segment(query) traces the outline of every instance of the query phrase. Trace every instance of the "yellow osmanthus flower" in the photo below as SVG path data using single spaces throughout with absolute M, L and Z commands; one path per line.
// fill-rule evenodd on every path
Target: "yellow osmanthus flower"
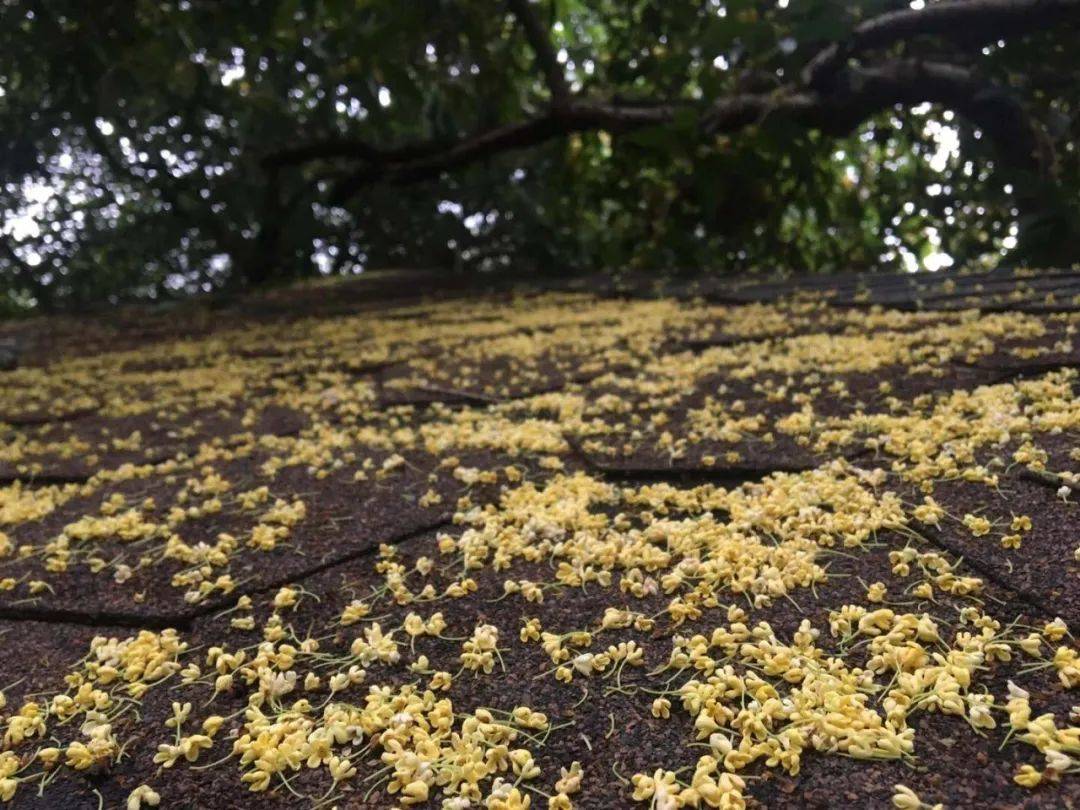
M 150 807 L 155 807 L 159 806 L 161 799 L 159 794 L 147 785 L 143 784 L 135 788 L 129 795 L 126 802 L 126 810 L 142 810 L 143 806 Z
M 1043 774 L 1031 765 L 1025 763 L 1014 776 L 1014 781 L 1024 787 L 1033 788 L 1039 785 L 1043 780 Z
M 200 618 L 198 653 L 169 631 L 95 640 L 60 693 L 35 695 L 3 719 L 0 799 L 15 794 L 28 763 L 93 771 L 117 760 L 137 702 L 158 687 L 154 708 L 175 701 L 156 762 L 181 769 L 224 745 L 228 767 L 253 791 L 283 789 L 303 770 L 335 791 L 378 789 L 403 806 L 522 808 L 537 800 L 527 783 L 549 777 L 547 807 L 567 810 L 583 786 L 580 763 L 542 774 L 539 749 L 553 735 L 578 733 L 525 706 L 478 708 L 462 699 L 473 679 L 540 676 L 543 699 L 594 700 L 647 687 L 655 722 L 685 723 L 700 755 L 691 770 L 682 757 L 633 776 L 632 796 L 658 807 L 745 807 L 743 770 L 800 773 L 808 754 L 906 760 L 920 752 L 914 717 L 933 711 L 984 732 L 1008 724 L 1009 740 L 1037 751 L 1047 765 L 1020 771 L 1017 781 L 1034 784 L 1073 778 L 1080 732 L 1018 688 L 993 694 L 989 674 L 1017 654 L 1068 689 L 1079 685 L 1078 658 L 1063 620 L 1021 629 L 998 611 L 998 589 L 932 546 L 936 535 L 956 528 L 946 483 L 1007 484 L 1012 462 L 1057 479 L 1069 499 L 1077 481 L 1053 468 L 1080 424 L 1073 369 L 1009 383 L 903 397 L 900 373 L 922 384 L 1003 349 L 1013 357 L 1040 356 L 1030 342 L 1080 321 L 1014 313 L 901 313 L 874 307 L 846 313 L 806 300 L 732 307 L 677 301 L 599 301 L 590 296 L 552 295 L 493 302 L 457 302 L 285 324 L 241 326 L 165 346 L 180 368 L 137 370 L 154 360 L 143 350 L 59 362 L 0 389 L 0 412 L 101 403 L 102 419 L 158 423 L 89 437 L 12 428 L 0 461 L 23 466 L 51 456 L 102 465 L 85 485 L 0 487 L 0 556 L 13 573 L 0 580 L 3 595 L 45 602 L 74 571 L 114 578 L 102 584 L 136 602 L 163 571 L 185 606 L 218 604 L 239 590 L 236 607 Z M 263 599 L 265 560 L 293 572 L 308 543 L 337 542 L 338 514 L 324 523 L 327 487 L 360 503 L 376 497 L 448 523 L 432 537 L 379 546 L 377 558 L 328 599 L 290 585 Z M 580 472 L 576 453 L 613 458 L 643 450 L 713 467 L 786 445 L 832 456 L 858 450 L 862 455 L 737 486 L 645 484 Z M 1017 550 L 1033 529 L 1029 517 L 964 507 L 963 528 Z M 889 560 L 841 600 L 829 601 L 834 571 L 865 553 Z M 813 601 L 829 619 L 775 631 L 760 612 Z M 482 405 L 393 405 L 393 396 L 442 389 L 484 401 Z M 294 410 L 303 426 L 277 433 L 259 426 L 266 408 Z M 149 464 L 159 428 L 187 448 Z M 574 589 L 592 600 L 568 621 L 559 601 Z M 908 810 L 926 807 L 914 792 L 898 785 L 893 802 Z M 549 368 L 574 380 L 536 396 Z M 127 801 L 151 807 L 158 796 L 144 784 Z M 441 608 L 470 623 L 450 634 Z M 55 527 L 35 537 L 34 523 L 55 512 Z M 376 383 L 367 372 L 373 365 L 394 370 Z M 538 613 L 504 622 L 507 607 Z M 313 594 L 335 606 L 324 617 Z M 497 680 L 477 685 L 499 695 Z
M 334 750 L 369 738 L 379 743 L 382 761 L 392 773 L 385 788 L 392 794 L 400 794 L 403 804 L 422 804 L 438 785 L 445 795 L 481 798 L 483 782 L 509 767 L 521 779 L 534 779 L 539 772 L 528 750 L 508 748 L 518 739 L 520 728 L 540 729 L 546 727 L 546 718 L 526 707 L 519 707 L 503 722 L 483 708 L 472 714 L 456 714 L 450 700 L 406 686 L 397 691 L 382 686 L 371 688 L 362 708 L 342 703 L 329 703 L 318 716 L 305 711 L 288 711 L 274 717 L 250 708 L 243 732 L 232 748 L 246 770 L 242 777 L 252 790 L 267 790 L 275 774 L 288 772 L 304 763 L 310 768 L 326 765 L 335 781 L 351 778 L 356 770 Z M 496 755 L 504 750 L 504 761 Z M 491 796 L 499 791 L 492 785 Z
M 917 794 L 909 788 L 901 784 L 894 785 L 894 793 L 892 799 L 893 806 L 899 810 L 944 810 L 944 805 L 940 803 L 932 805 L 923 802 Z

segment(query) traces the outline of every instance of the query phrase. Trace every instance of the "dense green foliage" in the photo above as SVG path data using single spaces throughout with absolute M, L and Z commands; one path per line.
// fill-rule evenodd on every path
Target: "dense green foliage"
M 896 3 L 801 0 L 788 6 L 742 0 L 544 0 L 529 6 L 551 39 L 574 96 L 631 105 L 675 104 L 678 112 L 667 124 L 613 132 L 603 126 L 552 136 L 524 149 L 500 150 L 412 183 L 376 177 L 342 200 L 333 194 L 339 180 L 355 170 L 356 159 L 326 152 L 270 170 L 274 154 L 308 143 L 349 142 L 392 149 L 422 142 L 437 147 L 543 112 L 552 93 L 513 9 L 493 0 L 276 0 L 88 3 L 83 0 L 4 0 L 0 5 L 0 263 L 6 307 L 75 305 L 111 297 L 151 297 L 373 266 L 441 266 L 463 273 L 509 268 L 555 272 L 631 267 L 656 271 L 893 268 L 939 262 L 942 251 L 959 263 L 1061 263 L 1076 260 L 1080 179 L 1076 107 L 1080 78 L 1069 20 L 1000 45 L 917 36 L 889 46 L 891 56 L 933 58 L 964 66 L 1019 99 L 1056 155 L 1049 174 L 1006 164 L 977 124 L 938 105 L 891 104 L 847 133 L 828 132 L 782 115 L 765 115 L 745 126 L 703 137 L 699 123 L 710 102 L 736 93 L 778 93 L 820 49 Z

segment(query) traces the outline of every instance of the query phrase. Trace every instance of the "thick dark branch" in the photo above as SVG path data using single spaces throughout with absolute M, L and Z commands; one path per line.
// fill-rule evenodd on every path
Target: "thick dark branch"
M 429 141 L 393 148 L 379 148 L 355 139 L 342 138 L 319 141 L 266 155 L 260 163 L 267 170 L 319 160 L 343 159 L 372 164 L 371 177 L 381 177 L 380 170 L 392 171 L 394 166 L 431 160 L 441 162 L 449 156 L 471 151 L 471 144 L 494 145 L 512 149 L 535 144 L 548 138 L 535 139 L 550 126 L 555 126 L 556 134 L 588 129 L 605 128 L 618 131 L 628 127 L 669 123 L 676 109 L 674 105 L 613 104 L 571 101 L 567 106 L 534 118 L 509 124 L 457 141 Z M 557 126 L 553 123 L 556 118 L 561 122 Z
M 567 107 L 554 108 L 545 115 L 481 132 L 457 142 L 438 153 L 418 159 L 398 162 L 383 160 L 372 163 L 348 176 L 335 187 L 331 195 L 331 203 L 340 204 L 368 184 L 379 181 L 400 184 L 416 182 L 437 177 L 446 171 L 460 167 L 489 156 L 533 146 L 570 133 L 603 129 L 618 132 L 671 123 L 674 117 L 674 108 L 666 106 L 650 107 L 625 107 L 595 103 L 571 102 Z
M 845 41 L 830 45 L 816 55 L 804 68 L 802 81 L 810 87 L 819 88 L 837 74 L 848 60 L 859 53 L 882 48 L 920 36 L 929 35 L 967 43 L 979 44 L 1030 32 L 1063 20 L 1080 18 L 1080 0 L 946 0 L 917 10 L 905 9 L 886 13 L 859 24 Z
M 1007 89 L 980 79 L 967 69 L 953 65 L 915 60 L 894 60 L 869 68 L 847 67 L 835 78 L 828 91 L 807 90 L 769 96 L 739 96 L 720 99 L 702 120 L 706 134 L 737 131 L 752 123 L 774 116 L 784 117 L 834 136 L 847 135 L 868 118 L 896 106 L 914 106 L 928 101 L 950 108 L 984 131 L 995 145 L 1004 162 L 1015 167 L 1042 174 L 1049 174 L 1053 158 L 1041 130 L 1030 117 L 1018 99 Z
M 852 55 L 921 35 L 937 35 L 951 40 L 984 41 L 1044 27 L 1080 15 L 1080 0 L 946 0 L 918 11 L 904 10 L 888 13 L 860 24 L 846 42 L 826 48 L 808 65 L 803 82 L 786 85 L 768 93 L 743 93 L 724 97 L 699 110 L 702 136 L 736 132 L 772 117 L 781 117 L 833 134 L 847 133 L 870 116 L 894 106 L 931 102 L 946 105 L 975 123 L 998 145 L 1005 162 L 1046 174 L 1054 160 L 1046 138 L 1007 89 L 979 81 L 967 67 L 922 60 L 895 60 L 864 68 L 849 63 Z M 616 133 L 673 123 L 680 108 L 673 104 L 629 105 L 571 98 L 547 31 L 535 15 L 530 0 L 509 0 L 552 90 L 554 104 L 543 115 L 485 130 L 449 143 L 428 142 L 397 149 L 380 149 L 352 140 L 332 140 L 282 152 L 263 161 L 269 167 L 340 157 L 361 163 L 332 189 L 331 202 L 339 204 L 373 182 L 408 183 L 436 178 L 442 173 L 503 152 L 530 147 L 577 131 L 606 130 Z
M 871 69 L 845 68 L 827 92 L 808 90 L 781 90 L 771 94 L 741 94 L 722 98 L 702 112 L 699 125 L 703 136 L 733 133 L 771 118 L 783 118 L 836 135 L 847 134 L 867 118 L 898 105 L 910 106 L 925 102 L 939 103 L 952 108 L 981 128 L 997 145 L 1005 162 L 1029 170 L 1045 172 L 1047 159 L 1038 130 L 1016 98 L 1006 89 L 980 81 L 963 67 L 912 60 L 894 60 Z M 341 181 L 332 192 L 332 202 L 340 204 L 374 181 L 402 184 L 436 178 L 444 172 L 501 153 L 532 146 L 575 132 L 603 130 L 619 133 L 673 122 L 677 112 L 676 106 L 630 107 L 581 101 L 533 119 L 488 130 L 462 140 L 438 154 L 401 162 L 381 161 L 366 166 Z
M 886 89 L 883 76 L 870 71 L 862 79 L 872 83 L 856 93 L 849 80 L 861 74 L 846 64 L 852 55 L 927 33 L 967 41 L 984 41 L 1044 27 L 1067 18 L 1080 18 L 1080 0 L 946 0 L 923 9 L 889 12 L 858 25 L 847 42 L 826 47 L 808 64 L 803 75 L 803 87 L 780 88 L 772 94 L 739 94 L 720 99 L 705 113 L 705 132 L 736 131 L 774 112 L 798 113 L 800 109 L 820 109 L 829 93 L 846 99 L 845 109 L 852 110 L 872 97 L 894 97 L 916 91 L 897 75 Z M 343 199 L 371 181 L 403 182 L 425 179 L 488 154 L 527 147 L 570 132 L 601 128 L 615 131 L 671 122 L 673 106 L 633 106 L 582 101 L 570 98 L 565 79 L 546 32 L 528 0 L 508 0 L 534 51 L 556 102 L 547 114 L 446 143 L 429 141 L 402 147 L 383 149 L 349 138 L 331 139 L 277 152 L 262 159 L 267 169 L 322 160 L 347 159 L 365 164 L 338 186 L 335 199 Z M 926 75 L 939 81 L 933 92 L 957 98 L 953 106 L 985 106 L 986 96 L 977 104 L 945 90 L 959 85 L 959 76 L 937 70 Z M 849 86 L 832 88 L 837 79 Z M 974 87 L 969 75 L 965 87 Z
M 534 12 L 529 0 L 508 0 L 509 7 L 523 29 L 527 40 L 534 53 L 536 63 L 544 77 L 555 104 L 562 104 L 571 96 L 562 65 L 559 62 L 551 43 L 549 32 Z
M 832 91 L 820 96 L 820 101 L 795 116 L 805 124 L 834 135 L 847 134 L 873 115 L 898 105 L 909 106 L 930 102 L 950 108 L 982 130 L 994 144 L 1003 163 L 1030 172 L 1046 175 L 1052 170 L 1053 153 L 1042 131 L 1009 89 L 981 80 L 970 71 L 954 65 L 914 60 L 895 60 L 870 68 L 848 68 L 839 75 Z
M 353 196 L 360 188 L 377 181 L 396 183 L 414 182 L 439 175 L 444 171 L 466 164 L 485 156 L 533 146 L 571 131 L 556 115 L 549 114 L 544 116 L 495 128 L 461 140 L 439 153 L 412 161 L 376 161 L 351 174 L 335 187 L 331 195 L 331 202 L 337 204 Z
M 379 148 L 352 138 L 338 138 L 315 142 L 269 154 L 262 159 L 261 164 L 265 169 L 271 169 L 301 164 L 317 160 L 345 159 L 369 162 L 398 162 L 417 159 L 444 151 L 450 144 L 445 141 L 431 141 L 394 148 Z

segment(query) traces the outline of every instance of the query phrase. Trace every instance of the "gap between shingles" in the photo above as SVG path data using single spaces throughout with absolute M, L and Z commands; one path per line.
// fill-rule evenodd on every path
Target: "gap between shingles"
M 946 551 L 990 581 L 1015 595 L 1019 600 L 1040 611 L 1046 616 L 1056 615 L 1054 610 L 1037 594 L 1024 588 L 1020 588 L 996 572 L 993 567 L 966 555 L 964 549 L 945 539 L 937 532 L 924 530 L 915 532 L 931 545 Z
M 129 613 L 121 611 L 77 611 L 61 608 L 18 607 L 0 606 L 0 620 L 32 622 L 47 624 L 69 624 L 107 629 L 117 627 L 154 630 L 173 629 L 180 631 L 189 631 L 198 620 L 224 608 L 227 603 L 220 599 L 193 610 L 172 616 L 160 616 Z M 452 524 L 448 519 L 440 518 L 402 535 L 380 539 L 346 554 L 248 589 L 239 588 L 228 595 L 231 600 L 247 596 L 258 596 L 291 583 L 298 583 L 320 573 L 363 557 L 376 551 L 382 543 L 403 544 Z
M 451 519 L 441 518 L 396 537 L 383 538 L 361 548 L 290 575 L 281 577 L 277 579 L 246 590 L 236 596 L 257 596 L 293 583 L 298 583 L 313 576 L 376 552 L 381 544 L 388 543 L 398 545 L 412 541 L 443 528 L 452 526 Z M 187 614 L 187 620 L 190 625 L 197 620 L 222 609 L 226 603 L 219 601 L 199 608 Z
M 726 485 L 735 485 L 758 482 L 775 473 L 797 474 L 815 469 L 821 465 L 785 465 L 739 466 L 680 468 L 648 467 L 624 468 L 600 463 L 583 449 L 577 440 L 564 433 L 563 437 L 573 456 L 593 473 L 612 483 L 663 482 L 694 484 L 712 483 Z

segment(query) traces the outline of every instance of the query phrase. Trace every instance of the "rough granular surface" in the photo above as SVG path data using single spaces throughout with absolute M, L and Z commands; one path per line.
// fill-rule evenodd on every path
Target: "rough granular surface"
M 680 285 L 649 291 L 493 293 L 422 298 L 366 297 L 364 283 L 291 290 L 216 309 L 126 311 L 108 320 L 44 320 L 0 326 L 22 346 L 19 366 L 0 375 L 0 800 L 16 808 L 597 808 L 1080 808 L 1080 379 L 1080 298 L 1076 272 L 1003 271 L 936 278 L 869 277 Z

